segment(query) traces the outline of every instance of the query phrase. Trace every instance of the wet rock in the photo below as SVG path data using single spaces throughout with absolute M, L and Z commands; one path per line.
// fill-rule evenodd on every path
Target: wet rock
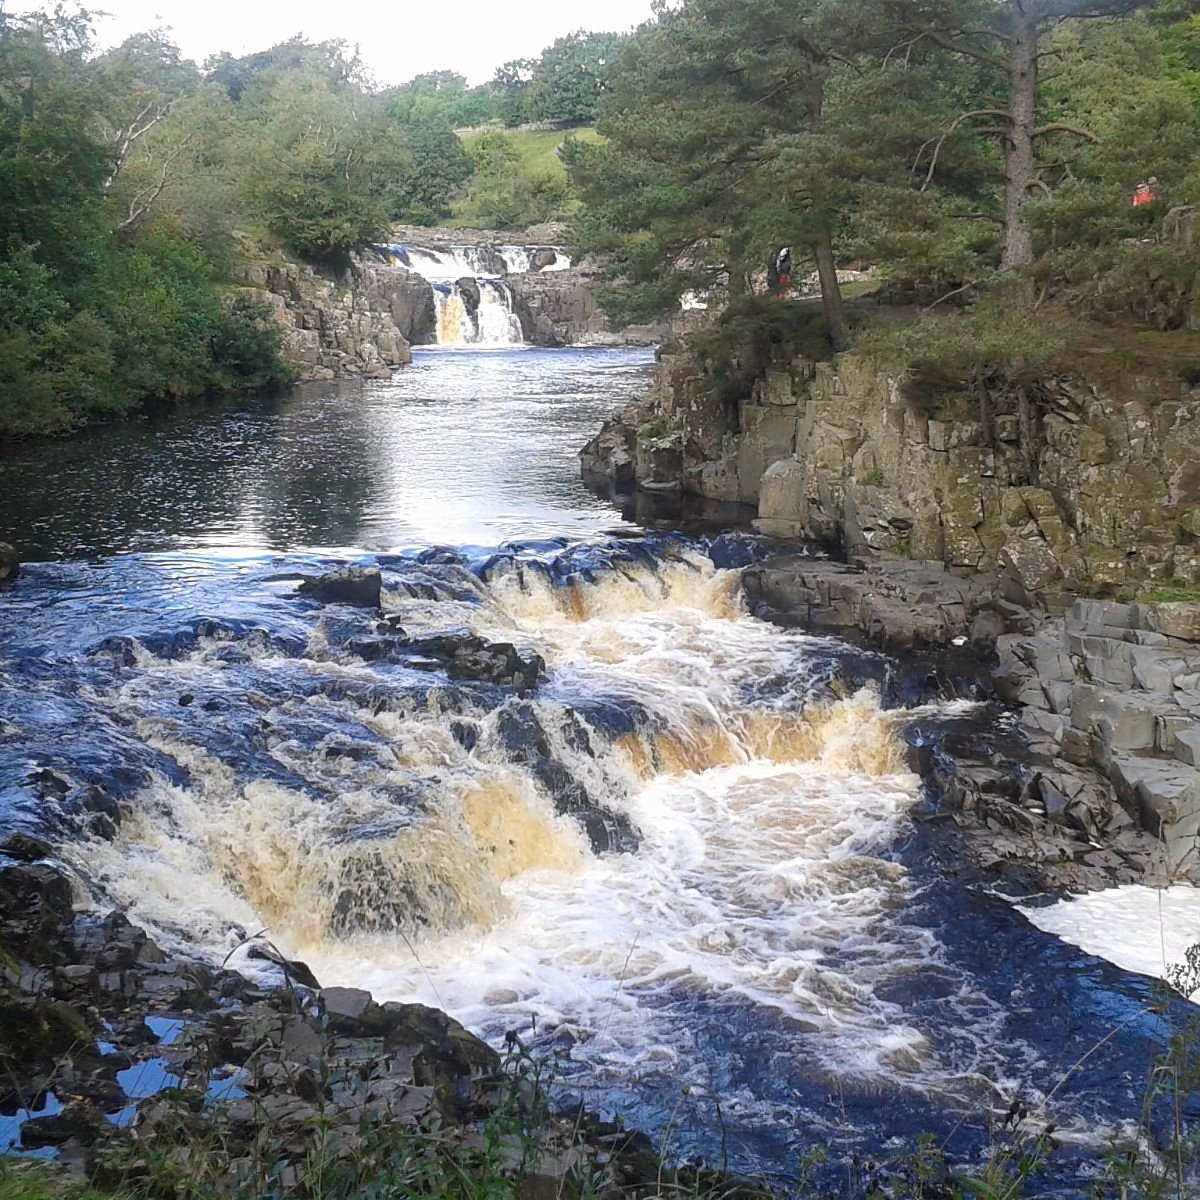
M 24 862 L 0 867 L 0 945 L 18 947 L 40 965 L 54 960 L 63 928 L 70 925 L 72 917 L 72 891 L 70 881 L 57 867 L 48 863 Z
M 492 643 L 467 632 L 411 638 L 402 633 L 352 638 L 346 644 L 346 649 L 367 661 L 388 661 L 420 669 L 443 670 L 453 680 L 470 680 L 506 685 L 521 693 L 531 692 L 545 668 L 544 660 L 537 654 L 523 654 L 510 643 Z
M 0 843 L 0 853 L 23 863 L 32 863 L 53 857 L 52 847 L 42 839 L 23 833 L 14 833 Z
M 585 479 L 603 479 L 609 481 L 618 488 L 634 486 L 636 474 L 635 458 L 637 439 L 636 430 L 622 420 L 614 419 L 605 423 L 599 434 L 589 441 L 580 452 L 581 471 Z
M 345 604 L 359 607 L 380 608 L 382 583 L 379 569 L 353 566 L 315 578 L 305 578 L 298 588 L 300 594 L 326 604 Z
M 986 576 L 963 580 L 928 565 L 880 556 L 860 557 L 847 564 L 803 556 L 786 556 L 750 568 L 743 574 L 743 587 L 752 609 L 758 616 L 817 631 L 851 631 L 892 650 L 924 646 L 944 646 L 958 638 L 969 639 L 978 614 L 995 609 L 995 583 Z
M 477 280 L 472 277 L 463 277 L 455 282 L 454 287 L 462 299 L 464 307 L 468 313 L 474 314 L 478 311 L 481 301 L 481 294 Z
M 21 569 L 16 550 L 10 544 L 0 541 L 0 585 L 9 582 L 18 577 Z
M 331 1027 L 335 1032 L 356 1030 L 368 1008 L 374 1003 L 370 992 L 359 989 L 340 987 L 323 989 L 320 993 L 319 998 Z
M 106 1126 L 104 1115 L 93 1105 L 77 1101 L 68 1104 L 58 1113 L 23 1122 L 20 1128 L 22 1146 L 27 1150 L 62 1146 L 73 1138 L 85 1143 L 93 1142 Z

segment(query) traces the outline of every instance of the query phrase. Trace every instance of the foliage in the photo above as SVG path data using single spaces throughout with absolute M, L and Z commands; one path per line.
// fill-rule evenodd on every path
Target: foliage
M 1002 292 L 981 299 L 962 315 L 928 315 L 910 323 L 872 328 L 863 335 L 862 349 L 896 365 L 903 373 L 904 394 L 915 407 L 934 414 L 959 397 L 967 411 L 975 413 L 977 384 L 992 378 L 1004 386 L 1034 378 L 1039 370 L 1064 352 L 1073 335 L 1067 318 L 1049 319 L 1046 313 L 1031 312 L 1006 302 Z
M 599 99 L 607 89 L 611 70 L 625 38 L 620 34 L 577 32 L 558 39 L 545 49 L 534 65 L 523 102 L 525 119 L 573 125 L 588 124 L 594 120 Z
M 492 129 L 474 137 L 466 144 L 473 168 L 467 193 L 455 216 L 460 223 L 486 228 L 509 229 L 560 219 L 567 211 L 570 198 L 566 177 L 561 169 L 527 154 L 530 136 Z

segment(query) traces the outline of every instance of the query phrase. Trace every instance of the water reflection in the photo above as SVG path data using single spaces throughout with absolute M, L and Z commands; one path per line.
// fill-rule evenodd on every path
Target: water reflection
M 68 441 L 19 443 L 5 449 L 0 477 L 0 538 L 13 542 L 25 561 L 72 559 L 192 548 L 214 553 L 310 548 L 383 550 L 423 542 L 494 544 L 506 538 L 590 534 L 623 524 L 611 502 L 581 487 L 576 451 L 612 411 L 646 388 L 652 355 L 646 350 L 570 350 L 479 353 L 424 352 L 392 381 L 303 387 L 285 399 L 262 399 L 232 407 L 192 408 L 131 420 Z

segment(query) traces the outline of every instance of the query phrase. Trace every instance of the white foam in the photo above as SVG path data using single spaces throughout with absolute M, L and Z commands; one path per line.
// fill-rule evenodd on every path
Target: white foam
M 1129 885 L 1069 898 L 1047 907 L 1018 907 L 1035 926 L 1124 969 L 1165 980 L 1171 968 L 1183 964 L 1189 947 L 1200 944 L 1200 889 L 1186 884 L 1163 888 Z M 1200 988 L 1192 996 L 1200 999 Z

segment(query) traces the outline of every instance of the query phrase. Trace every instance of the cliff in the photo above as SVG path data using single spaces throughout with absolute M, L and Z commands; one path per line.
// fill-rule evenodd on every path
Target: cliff
M 967 392 L 945 399 L 915 394 L 901 369 L 861 353 L 818 363 L 805 358 L 773 364 L 741 395 L 723 395 L 699 366 L 681 355 L 663 359 L 651 396 L 607 425 L 582 453 L 584 470 L 623 483 L 756 504 L 763 532 L 815 540 L 853 553 L 874 550 L 970 572 L 1000 571 L 1015 601 L 1062 611 L 1074 595 L 1130 595 L 1147 586 L 1200 584 L 1200 392 L 1183 360 L 1135 339 L 1119 350 L 1104 330 L 1035 378 L 991 389 L 982 404 Z
M 284 331 L 283 356 L 298 367 L 301 379 L 329 380 L 340 376 L 389 377 L 393 371 L 411 361 L 411 342 L 432 323 L 432 304 L 427 283 L 415 276 L 356 258 L 345 272 L 324 272 L 308 265 L 278 260 L 246 259 L 236 272 L 246 294 L 270 307 Z

